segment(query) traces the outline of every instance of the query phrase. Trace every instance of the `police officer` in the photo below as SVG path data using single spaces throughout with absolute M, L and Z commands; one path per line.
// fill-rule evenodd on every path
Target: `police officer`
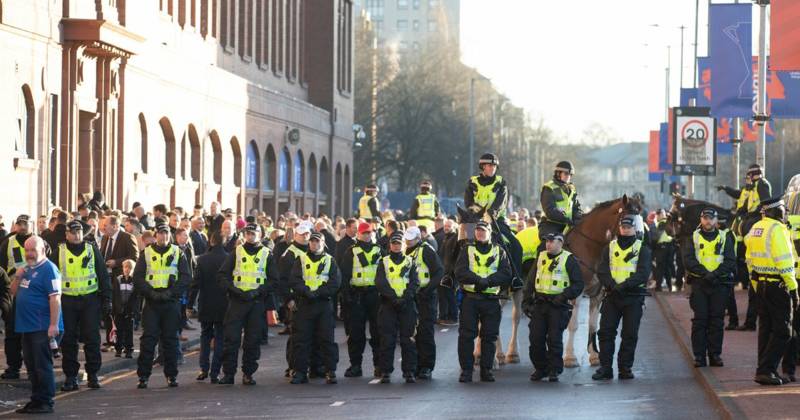
M 791 334 L 793 312 L 797 305 L 797 285 L 794 262 L 795 257 L 790 233 L 783 222 L 786 210 L 783 200 L 780 197 L 761 201 L 762 219 L 754 224 L 744 239 L 747 265 L 757 295 L 758 327 L 758 367 L 756 371 L 755 382 L 764 385 L 780 385 L 786 383 L 777 373 L 778 364 L 786 350 Z
M 634 379 L 632 368 L 638 336 L 639 323 L 643 314 L 644 297 L 646 293 L 646 285 L 651 269 L 651 252 L 648 246 L 636 236 L 634 215 L 627 215 L 621 218 L 618 235 L 602 252 L 597 274 L 599 280 L 607 293 L 600 310 L 600 322 L 598 334 L 601 366 L 592 377 L 595 380 L 613 379 L 612 362 L 615 350 L 615 341 L 620 321 L 622 321 L 621 342 L 618 357 L 618 379 Z
M 534 269 L 532 269 L 524 290 L 523 307 L 526 313 L 530 317 L 529 330 L 530 349 L 529 354 L 535 369 L 530 377 L 530 381 L 540 381 L 546 374 L 550 382 L 558 382 L 558 376 L 563 370 L 563 332 L 569 322 L 572 307 L 568 302 L 578 297 L 582 291 L 584 283 L 577 259 L 568 251 L 563 250 L 564 236 L 559 233 L 550 233 L 546 238 L 546 251 L 538 256 Z
M 662 291 L 662 283 L 666 282 L 666 290 L 671 292 L 672 284 L 672 279 L 674 268 L 674 252 L 673 239 L 666 231 L 667 220 L 666 213 L 663 209 L 659 209 L 656 218 L 656 222 L 655 229 L 652 235 L 653 249 L 653 262 L 654 270 L 653 275 L 655 282 L 655 291 Z
M 532 269 L 535 268 L 538 256 L 540 243 L 539 232 L 539 228 L 538 224 L 533 224 L 518 232 L 515 235 L 522 248 L 522 275 L 528 278 Z
M 344 291 L 345 304 L 349 306 L 348 349 L 350 366 L 345 373 L 345 377 L 359 377 L 363 375 L 362 367 L 363 353 L 367 342 L 366 333 L 366 325 L 368 321 L 370 336 L 369 342 L 373 355 L 373 363 L 375 368 L 374 377 L 380 377 L 379 352 L 379 339 L 378 320 L 379 296 L 375 286 L 375 278 L 382 253 L 380 247 L 375 243 L 372 225 L 368 223 L 361 223 L 358 228 L 357 242 L 343 256 L 340 267 Z
M 785 378 L 792 382 L 796 382 L 796 369 L 798 354 L 800 350 L 800 307 L 795 307 L 793 312 L 792 325 L 793 333 L 782 359 L 782 370 L 784 375 L 781 379 Z M 795 252 L 795 278 L 800 283 L 800 259 L 796 257 L 800 252 L 800 215 L 788 215 L 787 222 Z
M 542 242 L 539 247 L 540 252 L 545 248 L 544 238 L 551 233 L 565 233 L 568 227 L 575 225 L 583 216 L 577 196 L 577 191 L 572 181 L 575 169 L 570 161 L 561 161 L 555 167 L 553 179 L 544 184 L 541 190 L 540 197 L 541 206 L 544 212 L 539 228 L 539 235 Z
M 293 324 L 293 319 L 296 301 L 294 296 L 290 291 L 289 285 L 291 281 L 293 267 L 297 260 L 301 259 L 308 251 L 309 247 L 309 238 L 311 234 L 311 227 L 310 222 L 302 221 L 293 230 L 293 240 L 289 246 L 279 257 L 278 262 L 278 271 L 279 279 L 278 283 L 280 291 L 279 295 L 283 297 L 283 302 L 285 313 L 285 320 L 287 329 L 290 336 L 286 344 L 286 358 L 288 366 L 286 373 L 286 377 L 291 377 L 292 365 L 294 358 L 292 354 L 294 347 L 291 335 Z M 316 374 L 316 370 L 312 370 L 312 373 Z
M 369 220 L 373 218 L 380 217 L 380 204 L 377 195 L 379 191 L 376 185 L 370 184 L 365 187 L 363 196 L 360 198 L 358 206 L 359 210 L 359 217 L 366 220 Z
M 156 242 L 150 245 L 140 254 L 133 273 L 134 291 L 145 299 L 145 304 L 141 314 L 143 330 L 140 342 L 140 353 L 137 372 L 139 378 L 138 389 L 147 388 L 152 369 L 153 360 L 156 343 L 163 343 L 164 372 L 169 387 L 177 387 L 178 330 L 180 326 L 180 298 L 187 288 L 191 278 L 188 261 L 176 245 L 170 243 L 171 235 L 169 226 L 163 222 L 156 226 Z
M 391 235 L 389 254 L 381 258 L 377 268 L 375 280 L 376 288 L 381 297 L 381 301 L 378 317 L 380 336 L 380 357 L 379 361 L 381 374 L 380 383 L 389 383 L 391 375 L 394 369 L 394 356 L 398 333 L 399 333 L 402 359 L 401 367 L 406 383 L 414 383 L 417 364 L 417 350 L 413 340 L 414 332 L 417 322 L 417 314 L 415 298 L 419 283 L 412 258 L 403 252 L 404 232 L 398 231 Z
M 726 309 L 729 318 L 729 322 L 725 329 L 726 330 L 736 330 L 739 324 L 738 311 L 734 287 L 738 280 L 738 261 L 734 269 L 732 283 L 727 300 Z M 727 214 L 723 213 L 718 213 L 717 218 L 717 227 L 721 233 L 733 241 L 733 250 L 735 259 L 738 258 L 737 251 L 738 243 L 735 236 L 729 226 L 729 219 Z
M 481 339 L 480 380 L 493 383 L 495 379 L 492 372 L 493 362 L 502 314 L 499 299 L 501 288 L 510 286 L 512 277 L 511 265 L 505 252 L 497 245 L 491 242 L 492 226 L 481 220 L 475 227 L 475 242 L 460 248 L 454 271 L 456 280 L 460 283 L 464 296 L 461 304 L 458 346 L 459 361 L 461 368 L 460 382 L 472 382 L 474 358 L 473 353 L 474 341 L 479 335 Z
M 112 293 L 110 282 L 104 259 L 95 244 L 84 241 L 82 223 L 75 219 L 67 224 L 67 242 L 59 245 L 53 262 L 58 266 L 62 276 L 62 294 L 61 303 L 64 325 L 64 333 L 61 343 L 63 354 L 63 370 L 66 378 L 61 391 L 74 391 L 78 389 L 78 381 L 77 377 L 80 366 L 78 359 L 79 340 L 84 343 L 85 367 L 88 378 L 87 387 L 95 389 L 100 388 L 97 373 L 101 366 L 99 319 L 101 307 L 103 316 L 110 316 Z
M 258 368 L 258 361 L 260 357 L 260 343 L 266 320 L 265 315 L 264 300 L 270 288 L 276 283 L 278 275 L 275 262 L 269 249 L 260 243 L 260 228 L 255 224 L 248 224 L 244 229 L 244 243 L 236 247 L 233 253 L 229 254 L 218 272 L 217 277 L 220 287 L 227 291 L 229 301 L 224 320 L 224 339 L 222 360 L 224 377 L 219 380 L 220 385 L 233 385 L 237 366 L 239 348 L 242 348 L 242 385 L 255 385 L 256 383 L 252 376 Z
M 425 180 L 420 183 L 420 193 L 415 197 L 408 215 L 408 220 L 416 220 L 418 225 L 425 225 L 429 232 L 433 232 L 435 228 L 434 220 L 440 213 L 439 203 L 435 194 L 432 193 L 432 185 L 430 181 Z
M 32 236 L 29 227 L 29 215 L 19 215 L 15 222 L 14 233 L 5 238 L 0 246 L 0 265 L 6 270 L 8 277 L 12 278 L 18 269 L 26 266 L 24 244 L 26 240 Z M 16 333 L 14 328 L 15 300 L 12 296 L 12 302 L 11 311 L 3 311 L 4 331 L 4 347 L 7 363 L 7 369 L 0 375 L 0 379 L 20 379 L 19 371 L 23 362 L 21 335 Z
M 731 290 L 735 268 L 734 239 L 717 228 L 717 211 L 713 208 L 709 207 L 702 210 L 700 227 L 693 233 L 692 240 L 685 249 L 683 256 L 691 283 L 690 305 L 693 311 L 691 340 L 695 367 L 705 367 L 708 363 L 712 366 L 723 366 L 721 355 L 723 339 L 725 310 Z
M 406 244 L 406 253 L 412 260 L 419 283 L 419 287 L 416 297 L 416 305 L 418 313 L 418 319 L 415 338 L 418 358 L 416 376 L 420 380 L 430 380 L 435 366 L 436 356 L 436 346 L 434 336 L 434 325 L 437 319 L 437 290 L 444 273 L 443 265 L 437 252 L 426 242 L 421 239 L 421 233 L 418 227 L 410 227 L 403 236 Z
M 290 286 L 297 300 L 292 332 L 293 354 L 294 360 L 292 364 L 294 370 L 291 384 L 308 383 L 307 372 L 314 342 L 318 341 L 325 370 L 326 384 L 337 384 L 335 372 L 339 357 L 338 348 L 334 338 L 335 317 L 332 303 L 336 296 L 340 285 L 340 275 L 338 267 L 333 257 L 325 252 L 325 236 L 316 232 L 310 235 L 309 248 L 308 252 L 294 262 Z

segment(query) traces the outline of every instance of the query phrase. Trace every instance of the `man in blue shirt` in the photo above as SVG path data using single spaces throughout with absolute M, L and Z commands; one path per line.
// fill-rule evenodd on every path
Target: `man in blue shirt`
M 60 312 L 61 276 L 56 266 L 46 258 L 44 241 L 36 235 L 26 240 L 24 245 L 25 251 L 26 266 L 17 270 L 11 286 L 12 294 L 16 295 L 15 331 L 22 335 L 23 354 L 32 386 L 31 401 L 22 408 L 18 409 L 16 413 L 36 414 L 53 413 L 55 386 L 52 355 L 49 343 L 64 330 Z

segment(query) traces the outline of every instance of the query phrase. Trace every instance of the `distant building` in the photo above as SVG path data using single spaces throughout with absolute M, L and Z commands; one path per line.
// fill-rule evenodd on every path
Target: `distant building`
M 458 45 L 460 29 L 460 0 L 355 0 L 356 10 L 364 9 L 368 12 L 376 30 L 379 44 L 396 44 L 399 51 L 420 49 L 425 46 L 430 34 L 443 33 L 447 35 L 448 39 Z
M 55 205 L 73 211 L 79 194 L 101 191 L 111 207 L 127 209 L 137 201 L 148 207 L 158 203 L 187 208 L 216 200 L 241 213 L 257 208 L 273 215 L 287 211 L 348 215 L 350 209 L 353 162 L 353 5 L 352 0 L 0 0 L 0 137 L 0 195 L 0 213 L 8 220 L 20 213 L 42 214 Z

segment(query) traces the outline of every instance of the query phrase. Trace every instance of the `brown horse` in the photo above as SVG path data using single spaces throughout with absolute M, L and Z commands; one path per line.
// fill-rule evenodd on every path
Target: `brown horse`
M 601 252 L 609 244 L 616 234 L 619 220 L 623 214 L 633 214 L 638 216 L 637 232 L 643 232 L 643 224 L 641 220 L 641 204 L 638 199 L 624 197 L 598 204 L 593 210 L 586 214 L 577 225 L 568 232 L 565 238 L 565 246 L 579 261 L 585 285 L 584 292 L 590 299 L 589 314 L 589 336 L 587 346 L 590 364 L 594 366 L 599 365 L 599 355 L 596 343 L 596 336 L 598 328 L 599 309 L 602 298 L 602 288 L 596 276 L 597 266 L 600 260 Z M 568 335 L 565 350 L 564 361 L 566 367 L 577 367 L 579 364 L 574 351 L 574 336 L 578 326 L 578 320 L 580 304 L 576 299 L 568 328 Z

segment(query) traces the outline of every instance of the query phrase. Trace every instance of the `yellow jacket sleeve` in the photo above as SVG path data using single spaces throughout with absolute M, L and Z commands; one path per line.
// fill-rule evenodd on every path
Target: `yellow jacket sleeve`
M 772 229 L 771 245 L 771 256 L 780 275 L 785 283 L 788 290 L 795 290 L 798 286 L 795 276 L 795 252 L 788 229 L 781 224 L 777 229 Z

